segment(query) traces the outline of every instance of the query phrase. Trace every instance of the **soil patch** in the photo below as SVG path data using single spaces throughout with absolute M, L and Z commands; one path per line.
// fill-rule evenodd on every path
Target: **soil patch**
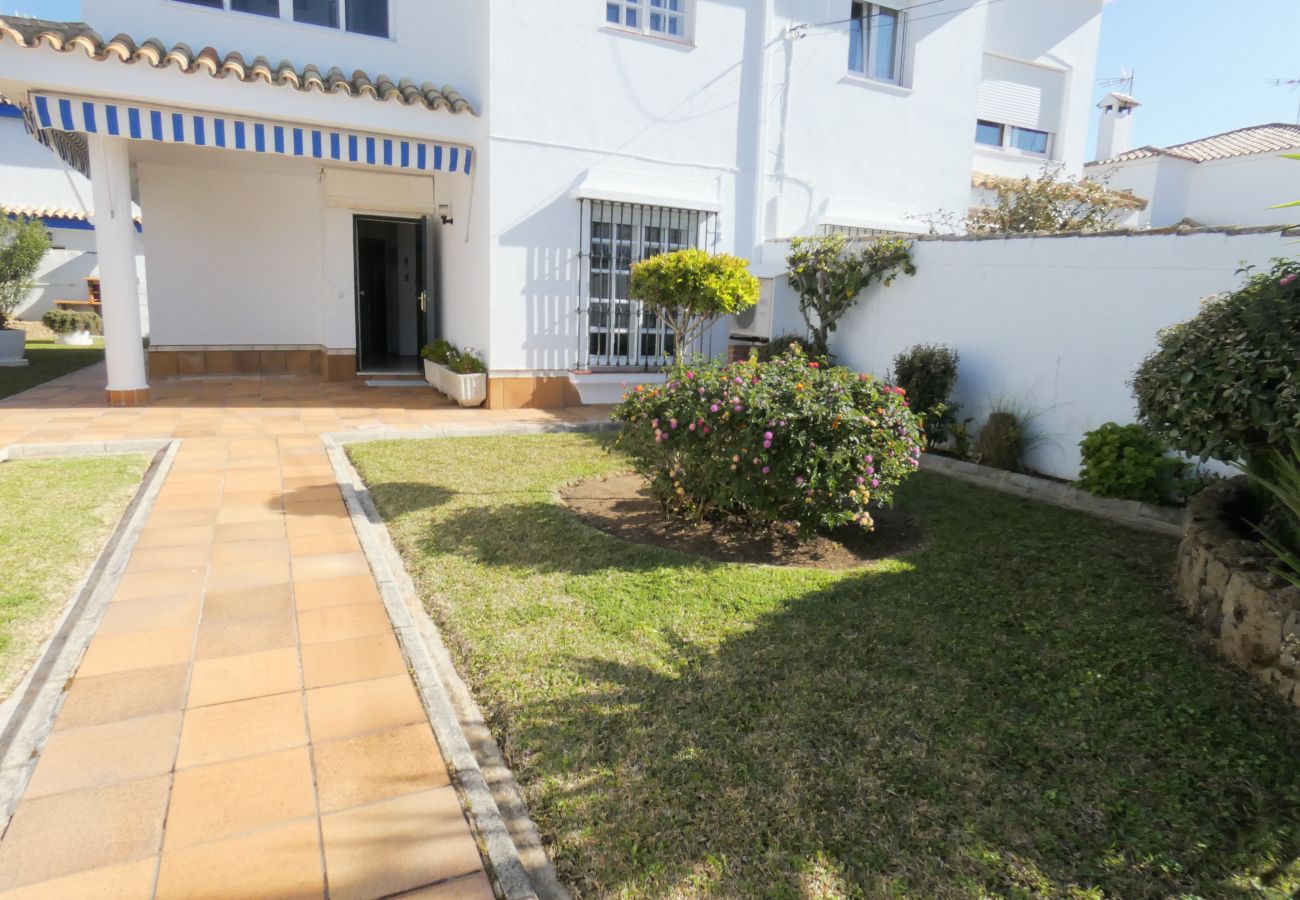
M 667 548 L 719 561 L 833 569 L 852 568 L 914 549 L 920 544 L 921 532 L 913 519 L 896 509 L 871 509 L 876 526 L 872 533 L 851 527 L 805 539 L 775 530 L 755 529 L 736 519 L 708 520 L 701 522 L 666 516 L 649 493 L 641 475 L 628 473 L 604 478 L 588 478 L 561 489 L 561 499 L 576 516 L 588 524 L 619 539 Z

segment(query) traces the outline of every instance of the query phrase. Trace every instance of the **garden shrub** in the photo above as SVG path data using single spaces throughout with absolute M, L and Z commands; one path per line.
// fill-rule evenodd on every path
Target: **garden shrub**
M 54 309 L 46 312 L 42 317 L 42 323 L 56 334 L 69 334 L 81 331 L 87 331 L 93 334 L 102 334 L 102 320 L 98 314 L 83 312 L 75 312 L 58 309 Z
M 1086 433 L 1081 443 L 1082 463 L 1078 485 L 1094 495 L 1152 503 L 1179 503 L 1191 492 L 1196 481 L 1185 477 L 1191 465 L 1183 459 L 1169 455 L 1168 448 L 1159 437 L 1138 424 L 1120 425 L 1114 422 L 1108 422 Z
M 974 453 L 976 461 L 980 464 L 1014 472 L 1023 472 L 1024 433 L 1020 417 L 1014 412 L 1007 410 L 994 410 L 989 416 L 976 437 Z
M 1208 300 L 1193 319 L 1160 332 L 1158 346 L 1141 364 L 1132 383 L 1138 404 L 1140 420 L 1175 449 L 1191 455 L 1228 461 L 1249 457 L 1300 440 L 1300 260 L 1278 258 L 1270 271 L 1251 274 L 1240 289 Z
M 956 349 L 942 345 L 926 345 L 918 344 L 898 354 L 893 361 L 893 381 L 905 389 L 913 410 L 921 417 L 929 445 L 933 446 L 944 441 L 960 407 L 949 400 L 956 383 L 960 359 Z
M 919 466 L 921 432 L 902 390 L 845 368 L 827 366 L 795 349 L 766 363 L 752 358 L 730 365 L 704 360 L 674 364 L 663 387 L 636 387 L 614 410 L 613 417 L 623 424 L 616 444 L 633 458 L 637 470 L 648 479 L 651 491 L 669 511 L 699 517 L 715 513 L 733 514 L 759 526 L 784 525 L 804 534 L 854 523 L 870 530 L 874 525 L 867 504 L 890 505 L 894 489 Z
M 814 343 L 804 335 L 796 333 L 788 333 L 771 338 L 769 342 L 758 347 L 755 351 L 760 362 L 766 362 L 778 356 L 783 355 L 790 351 L 792 345 L 797 345 L 802 353 L 808 358 L 824 362 L 827 358 L 818 354 Z
M 49 233 L 41 220 L 19 216 L 14 218 L 0 215 L 0 330 L 7 326 L 9 318 L 17 307 L 35 287 L 34 275 L 50 244 Z
M 1287 451 L 1273 449 L 1253 456 L 1244 468 L 1252 486 L 1272 501 L 1262 520 L 1254 525 L 1264 544 L 1277 559 L 1278 565 L 1272 568 L 1272 572 L 1300 589 L 1300 442 L 1292 442 Z

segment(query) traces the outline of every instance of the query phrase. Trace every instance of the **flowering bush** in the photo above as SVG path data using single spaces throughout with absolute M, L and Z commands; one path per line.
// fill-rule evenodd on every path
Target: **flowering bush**
M 661 387 L 637 386 L 612 413 L 622 424 L 617 444 L 634 458 L 637 470 L 648 479 L 652 492 L 671 511 L 698 517 L 717 512 L 738 515 L 757 525 L 783 524 L 806 534 L 855 522 L 868 530 L 874 527 L 867 504 L 890 505 L 895 487 L 918 467 L 922 437 L 918 422 L 908 407 L 903 390 L 849 370 L 810 361 L 798 348 L 764 363 L 755 358 L 725 366 L 715 361 L 680 362 L 668 370 L 668 381 Z

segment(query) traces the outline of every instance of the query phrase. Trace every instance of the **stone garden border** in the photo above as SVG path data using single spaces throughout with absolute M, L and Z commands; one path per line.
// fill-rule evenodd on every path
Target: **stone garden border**
M 1210 486 L 1190 501 L 1187 530 L 1179 550 L 1176 586 L 1178 597 L 1192 619 L 1199 623 L 1225 657 L 1279 693 L 1283 699 L 1300 710 L 1300 588 L 1293 587 L 1269 570 L 1276 562 L 1261 543 L 1244 538 L 1232 525 L 1231 506 L 1246 488 L 1245 475 Z
M 1069 484 L 1045 478 L 998 469 L 931 453 L 922 455 L 922 469 L 950 476 L 983 487 L 1083 512 L 1141 530 L 1172 536 L 1182 536 L 1188 511 L 1178 508 L 1162 507 L 1135 501 L 1098 497 Z

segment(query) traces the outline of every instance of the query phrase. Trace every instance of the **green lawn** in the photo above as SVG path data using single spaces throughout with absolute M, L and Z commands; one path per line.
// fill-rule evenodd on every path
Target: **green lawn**
M 29 364 L 24 367 L 0 367 L 0 400 L 98 362 L 104 358 L 104 351 L 101 339 L 95 347 L 81 347 L 58 345 L 51 340 L 43 341 L 28 338 L 26 345 L 26 354 Z
M 83 576 L 127 506 L 150 462 L 144 455 L 47 460 L 17 460 L 0 463 L 0 599 L 0 697 L 7 696 L 31 664 L 42 643 L 48 638 L 76 582 Z
M 573 435 L 363 444 L 351 451 L 520 782 L 561 875 L 581 896 L 1146 897 L 1289 897 L 1300 888 L 1300 721 L 1200 647 L 1170 594 L 1175 542 L 927 474 L 916 475 L 898 496 L 925 531 L 922 549 L 857 571 L 831 572 L 722 564 L 618 541 L 574 521 L 556 501 L 556 488 L 573 479 L 627 467 L 595 438 Z

